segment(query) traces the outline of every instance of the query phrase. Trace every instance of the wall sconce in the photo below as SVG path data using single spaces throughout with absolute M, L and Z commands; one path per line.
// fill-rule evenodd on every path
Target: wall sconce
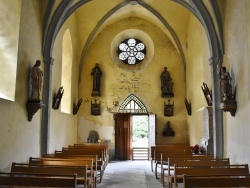
M 118 112 L 118 108 L 119 102 L 117 101 L 113 101 L 113 107 L 112 108 L 108 108 L 107 106 L 107 111 L 111 113 L 117 113 Z

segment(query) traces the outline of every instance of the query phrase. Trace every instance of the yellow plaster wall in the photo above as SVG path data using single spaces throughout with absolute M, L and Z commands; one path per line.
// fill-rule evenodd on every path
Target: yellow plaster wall
M 157 114 L 157 121 L 158 143 L 187 143 L 187 125 L 186 120 L 187 114 L 184 103 L 184 99 L 186 94 L 186 84 L 184 80 L 184 71 L 183 64 L 177 51 L 164 32 L 155 25 L 142 19 L 136 18 L 129 18 L 120 21 L 105 28 L 95 39 L 89 49 L 83 67 L 81 83 L 79 87 L 79 97 L 83 97 L 83 103 L 78 115 L 79 119 L 78 126 L 78 142 L 86 142 L 90 130 L 97 130 L 101 139 L 107 140 L 111 140 L 112 147 L 114 143 L 114 126 L 113 115 L 107 111 L 107 107 L 109 108 L 113 107 L 113 101 L 118 101 L 119 105 L 131 94 L 136 95 L 145 105 L 149 112 Z M 116 66 L 112 61 L 110 54 L 110 45 L 117 34 L 130 28 L 138 29 L 147 33 L 151 38 L 154 44 L 154 56 L 151 63 L 146 67 L 136 72 L 130 71 L 126 71 Z M 170 98 L 172 103 L 174 100 L 174 117 L 164 117 L 164 100 L 167 104 L 167 99 L 161 97 L 160 80 L 160 75 L 166 65 L 174 82 L 174 98 Z M 103 73 L 101 83 L 101 97 L 91 97 L 92 87 L 92 77 L 90 74 L 96 63 L 98 62 Z M 96 98 L 101 102 L 101 116 L 91 116 L 90 112 L 91 99 L 92 101 Z M 175 132 L 175 137 L 162 137 L 162 132 L 167 121 L 170 121 L 172 127 Z
M 249 110 L 250 106 L 249 101 L 249 67 L 250 63 L 249 58 L 249 43 L 247 39 L 249 39 L 249 32 L 247 32 L 247 28 L 249 28 L 249 17 L 248 17 L 250 9 L 249 2 L 248 0 L 244 1 L 228 0 L 225 4 L 224 26 L 225 50 L 224 61 L 223 63 L 227 68 L 233 79 L 233 81 L 236 85 L 237 92 L 236 96 L 237 106 L 237 110 L 234 118 L 228 113 L 223 113 L 224 123 L 224 155 L 230 158 L 230 161 L 237 163 L 250 163 L 250 150 L 248 144 L 250 129 L 249 123 L 250 119 L 249 114 Z
M 0 29 L 0 60 L 1 58 L 0 65 L 0 98 L 13 101 L 15 100 L 16 75 L 17 64 L 17 60 L 18 42 L 20 22 L 21 12 L 21 2 L 13 0 L 6 1 L 0 0 L 0 24 L 1 22 Z
M 203 82 L 207 84 L 211 90 L 211 69 L 209 65 L 209 51 L 207 39 L 203 28 L 198 20 L 194 16 L 190 16 L 188 28 L 188 34 L 186 47 L 187 67 L 187 77 L 186 75 L 187 83 L 187 100 L 191 103 L 192 111 L 192 115 L 187 118 L 188 125 L 189 129 L 189 141 L 191 145 L 199 144 L 202 137 L 203 127 L 203 108 L 207 106 L 207 103 L 201 88 Z
M 64 24 L 57 36 L 55 43 L 54 48 L 53 58 L 55 59 L 53 67 L 52 82 L 52 96 L 56 95 L 57 91 L 58 91 L 59 87 L 63 86 L 61 82 L 62 70 L 62 43 L 63 35 L 68 28 L 71 36 L 72 46 L 72 73 L 71 97 L 70 114 L 61 112 L 61 107 L 57 110 L 51 109 L 51 116 L 50 139 L 50 153 L 52 153 L 56 150 L 61 150 L 62 146 L 66 146 L 71 145 L 77 142 L 77 115 L 73 115 L 73 106 L 78 100 L 78 68 L 79 56 L 78 39 L 78 35 L 76 27 L 75 18 L 75 14 L 73 14 Z
M 27 85 L 29 69 L 34 65 L 36 60 L 41 58 L 41 40 L 42 36 L 41 29 L 41 20 L 39 8 L 39 1 L 36 0 L 32 1 L 22 1 L 19 37 L 19 42 L 17 58 L 17 65 L 16 92 L 15 101 L 12 102 L 0 99 L 0 111 L 1 117 L 0 130 L 0 171 L 9 171 L 10 165 L 13 161 L 20 162 L 27 162 L 29 157 L 32 156 L 36 157 L 40 155 L 40 135 L 41 109 L 34 116 L 31 122 L 28 122 L 28 118 L 26 108 L 26 104 L 28 97 L 28 85 Z M 43 64 L 41 68 L 43 71 Z
M 28 75 L 30 68 L 34 65 L 36 60 L 39 59 L 43 61 L 41 53 L 42 39 L 42 20 L 40 10 L 41 9 L 39 0 L 23 0 L 22 3 L 19 36 L 19 41 L 17 59 L 17 65 L 16 94 L 14 102 L 0 99 L 0 111 L 1 117 L 0 130 L 0 171 L 6 172 L 10 171 L 10 166 L 12 162 L 28 162 L 29 157 L 41 157 L 41 118 L 42 110 L 39 110 L 33 117 L 32 121 L 29 123 L 26 108 L 26 104 L 28 97 Z M 55 149 L 59 149 L 70 144 L 76 143 L 77 135 L 77 118 L 71 114 L 67 115 L 51 109 L 51 121 L 49 145 L 51 154 Z M 76 48 L 78 35 L 75 28 L 75 23 L 73 18 L 70 18 L 63 27 L 63 31 L 69 28 L 73 37 L 72 36 L 74 54 L 73 59 L 74 67 L 72 71 L 72 103 L 78 100 L 78 66 L 76 62 L 80 59 Z M 60 32 L 58 39 L 55 43 L 53 58 L 55 59 L 55 64 L 53 67 L 53 92 L 57 92 L 57 90 L 60 85 L 61 76 L 60 73 L 61 42 L 62 32 Z M 41 68 L 43 71 L 43 62 Z

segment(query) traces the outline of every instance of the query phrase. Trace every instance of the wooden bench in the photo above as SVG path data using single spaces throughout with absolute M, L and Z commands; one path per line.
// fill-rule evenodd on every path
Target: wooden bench
M 240 175 L 218 175 L 200 176 L 192 176 L 184 175 L 183 178 L 183 187 L 186 188 L 193 188 L 198 187 L 196 188 L 207 187 L 211 187 L 209 188 L 216 187 L 250 187 L 250 176 L 248 175 L 244 176 Z
M 102 159 L 102 162 L 104 166 L 104 170 L 106 166 L 108 162 L 107 163 L 107 159 L 104 155 L 104 150 L 100 149 L 90 148 L 83 148 L 85 149 L 77 148 L 78 149 L 74 148 L 63 148 L 62 151 L 55 151 L 55 155 L 58 155 L 60 153 L 70 155 L 98 155 L 98 158 Z
M 74 144 L 74 146 L 70 146 L 67 148 L 65 149 L 76 149 L 91 150 L 95 150 L 93 151 L 99 150 L 103 151 L 104 163 L 104 171 L 107 165 L 108 165 L 109 159 L 109 150 L 108 145 L 104 144 Z
M 74 144 L 75 147 L 90 147 L 103 148 L 101 147 L 105 148 L 105 153 L 107 158 L 109 159 L 109 145 L 107 144 L 103 144 L 89 143 L 84 143 L 80 144 Z
M 70 155 L 59 153 L 61 154 L 54 155 L 56 154 L 45 154 L 43 155 L 43 159 L 53 159 L 57 160 L 61 159 L 74 160 L 89 159 L 93 159 L 93 163 L 94 165 L 93 167 L 95 171 L 99 172 L 100 173 L 96 173 L 99 175 L 100 181 L 101 182 L 103 174 L 104 174 L 104 166 L 101 159 L 99 159 L 97 155 Z
M 30 157 L 29 162 L 29 164 L 37 164 L 44 165 L 61 166 L 79 166 L 79 167 L 88 165 L 88 173 L 91 178 L 92 178 L 93 182 L 93 187 L 96 187 L 96 172 L 93 168 L 93 159 L 89 159 L 83 160 L 84 159 L 78 160 L 61 159 L 45 158 L 47 159 L 41 158 L 34 158 Z
M 78 149 L 70 148 L 72 149 L 67 148 L 63 148 L 63 150 L 61 151 L 55 151 L 55 157 L 76 156 L 82 156 L 86 155 L 91 156 L 92 155 L 98 156 L 97 159 L 97 169 L 100 173 L 99 172 L 100 178 L 100 182 L 101 182 L 105 168 L 107 164 L 107 163 L 106 159 L 103 154 L 103 150 L 95 150 L 94 148 L 84 149 Z
M 77 175 L 65 175 L 45 174 L 37 174 L 17 173 L 0 173 L 0 183 L 1 187 L 3 186 L 7 186 L 24 187 L 22 186 L 31 187 L 62 187 L 75 188 L 77 184 Z
M 174 165 L 174 187 L 177 187 L 177 183 L 183 183 L 183 176 L 184 174 L 187 175 L 197 176 L 202 175 L 206 176 L 207 175 L 249 175 L 249 169 L 247 164 L 243 165 L 235 165 L 217 166 L 212 166 L 214 167 L 208 166 L 191 167 L 181 166 Z M 169 186 L 170 187 L 172 187 L 172 181 Z
M 208 158 L 199 156 L 201 157 L 196 156 L 198 157 L 186 158 L 168 158 L 168 163 L 167 168 L 162 168 L 161 177 L 161 181 L 164 188 L 164 184 L 165 180 L 164 181 L 165 175 L 165 171 L 167 171 L 168 180 L 169 186 L 170 188 L 170 186 L 174 180 L 174 177 L 172 172 L 174 171 L 174 165 L 181 166 L 189 167 L 207 166 L 213 167 L 214 166 L 226 166 L 230 165 L 230 163 L 229 158 L 213 159 Z
M 93 185 L 92 178 L 87 178 L 87 166 L 80 166 L 82 167 L 74 166 L 61 166 L 41 165 L 37 165 L 39 164 L 34 165 L 23 163 L 17 163 L 13 162 L 11 168 L 11 172 L 33 174 L 44 174 L 63 175 L 77 175 L 77 185 L 84 185 L 84 187 L 91 187 L 92 183 Z
M 171 144 L 167 145 L 161 145 L 151 146 L 151 159 L 150 157 L 151 165 L 151 169 L 153 173 L 153 164 L 160 160 L 160 154 L 166 152 L 180 152 L 185 153 L 190 151 L 191 153 L 191 146 L 183 144 Z
M 170 152 L 166 152 L 158 154 L 158 152 L 155 158 L 155 176 L 157 180 L 158 178 L 158 170 L 156 169 L 160 168 L 161 170 L 162 164 L 167 164 L 167 160 L 169 157 L 172 158 L 184 158 L 199 157 L 200 155 L 194 155 L 190 152 L 185 152 L 185 153 L 181 151 L 179 152 L 175 151 L 175 152 L 174 151 Z M 203 157 L 208 156 L 206 155 L 201 155 Z M 211 157 L 210 154 L 209 157 Z
M 97 145 L 92 146 L 88 145 L 87 146 L 83 145 L 84 146 L 70 146 L 66 148 L 67 147 L 63 147 L 62 150 L 62 151 L 65 150 L 82 150 L 91 152 L 94 151 L 101 151 L 103 156 L 103 159 L 104 157 L 107 162 L 108 162 L 109 157 L 107 149 L 105 146 Z

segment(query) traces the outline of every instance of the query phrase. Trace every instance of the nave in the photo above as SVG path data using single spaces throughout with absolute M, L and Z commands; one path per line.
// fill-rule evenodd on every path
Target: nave
M 110 161 L 106 168 L 103 178 L 102 182 L 98 184 L 97 183 L 97 188 L 160 188 L 163 186 L 162 185 L 159 180 L 155 178 L 154 174 L 155 173 L 151 171 L 150 165 L 150 161 L 133 161 L 130 160 L 126 161 Z

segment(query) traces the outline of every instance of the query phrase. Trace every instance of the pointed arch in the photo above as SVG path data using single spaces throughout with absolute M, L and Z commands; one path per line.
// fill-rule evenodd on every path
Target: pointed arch
M 132 94 L 130 94 L 123 102 L 120 107 L 118 111 L 120 113 L 148 113 L 148 111 L 146 107 L 143 103 L 139 98 Z

